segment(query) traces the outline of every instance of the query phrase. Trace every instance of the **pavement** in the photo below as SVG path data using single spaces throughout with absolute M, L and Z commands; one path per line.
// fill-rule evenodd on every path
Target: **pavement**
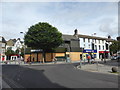
M 86 61 L 85 64 L 83 60 L 79 65 L 76 66 L 77 70 L 78 69 L 91 72 L 101 73 L 108 74 L 119 75 L 120 73 L 119 68 L 119 64 L 120 62 L 118 62 L 115 60 L 111 60 L 107 59 L 105 64 L 103 60 L 102 62 L 99 58 L 98 60 L 96 60 L 94 64 L 90 64 L 92 63 L 88 64 Z M 112 67 L 116 67 L 118 72 L 114 73 L 112 71 Z

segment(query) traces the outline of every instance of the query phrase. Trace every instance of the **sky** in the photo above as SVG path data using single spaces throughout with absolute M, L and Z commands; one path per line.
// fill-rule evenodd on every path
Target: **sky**
M 79 34 L 91 35 L 96 32 L 96 36 L 103 37 L 107 37 L 109 34 L 115 40 L 118 35 L 118 2 L 1 2 L 0 5 L 2 13 L 0 16 L 2 18 L 0 21 L 0 36 L 2 36 L 7 40 L 15 38 L 20 38 L 22 39 L 24 35 L 19 33 L 22 32 L 27 32 L 29 27 L 38 23 L 39 22 L 47 22 L 58 29 L 61 33 L 73 35 L 74 34 L 74 30 L 77 29 Z

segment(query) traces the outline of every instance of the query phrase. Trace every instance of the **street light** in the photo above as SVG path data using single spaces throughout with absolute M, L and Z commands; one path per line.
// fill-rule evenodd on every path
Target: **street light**
M 25 60 L 25 39 L 24 41 L 24 62 Z M 22 34 L 25 36 L 25 33 L 23 32 L 19 32 Z

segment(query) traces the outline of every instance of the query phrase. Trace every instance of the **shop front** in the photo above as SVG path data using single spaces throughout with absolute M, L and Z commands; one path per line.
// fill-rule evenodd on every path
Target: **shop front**
M 6 55 L 4 54 L 0 54 L 0 61 L 6 61 Z
M 104 59 L 104 58 L 108 59 L 110 55 L 110 52 L 108 51 L 99 51 L 99 57 L 100 59 Z
M 84 49 L 83 52 L 83 57 L 82 55 L 83 59 L 87 59 L 87 57 L 89 54 L 92 58 L 92 55 L 95 59 L 97 56 L 97 50 L 88 49 Z

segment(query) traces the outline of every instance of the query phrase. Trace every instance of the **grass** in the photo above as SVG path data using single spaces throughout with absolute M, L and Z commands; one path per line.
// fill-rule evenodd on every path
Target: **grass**
M 119 74 L 120 72 L 110 72 L 112 73 Z

